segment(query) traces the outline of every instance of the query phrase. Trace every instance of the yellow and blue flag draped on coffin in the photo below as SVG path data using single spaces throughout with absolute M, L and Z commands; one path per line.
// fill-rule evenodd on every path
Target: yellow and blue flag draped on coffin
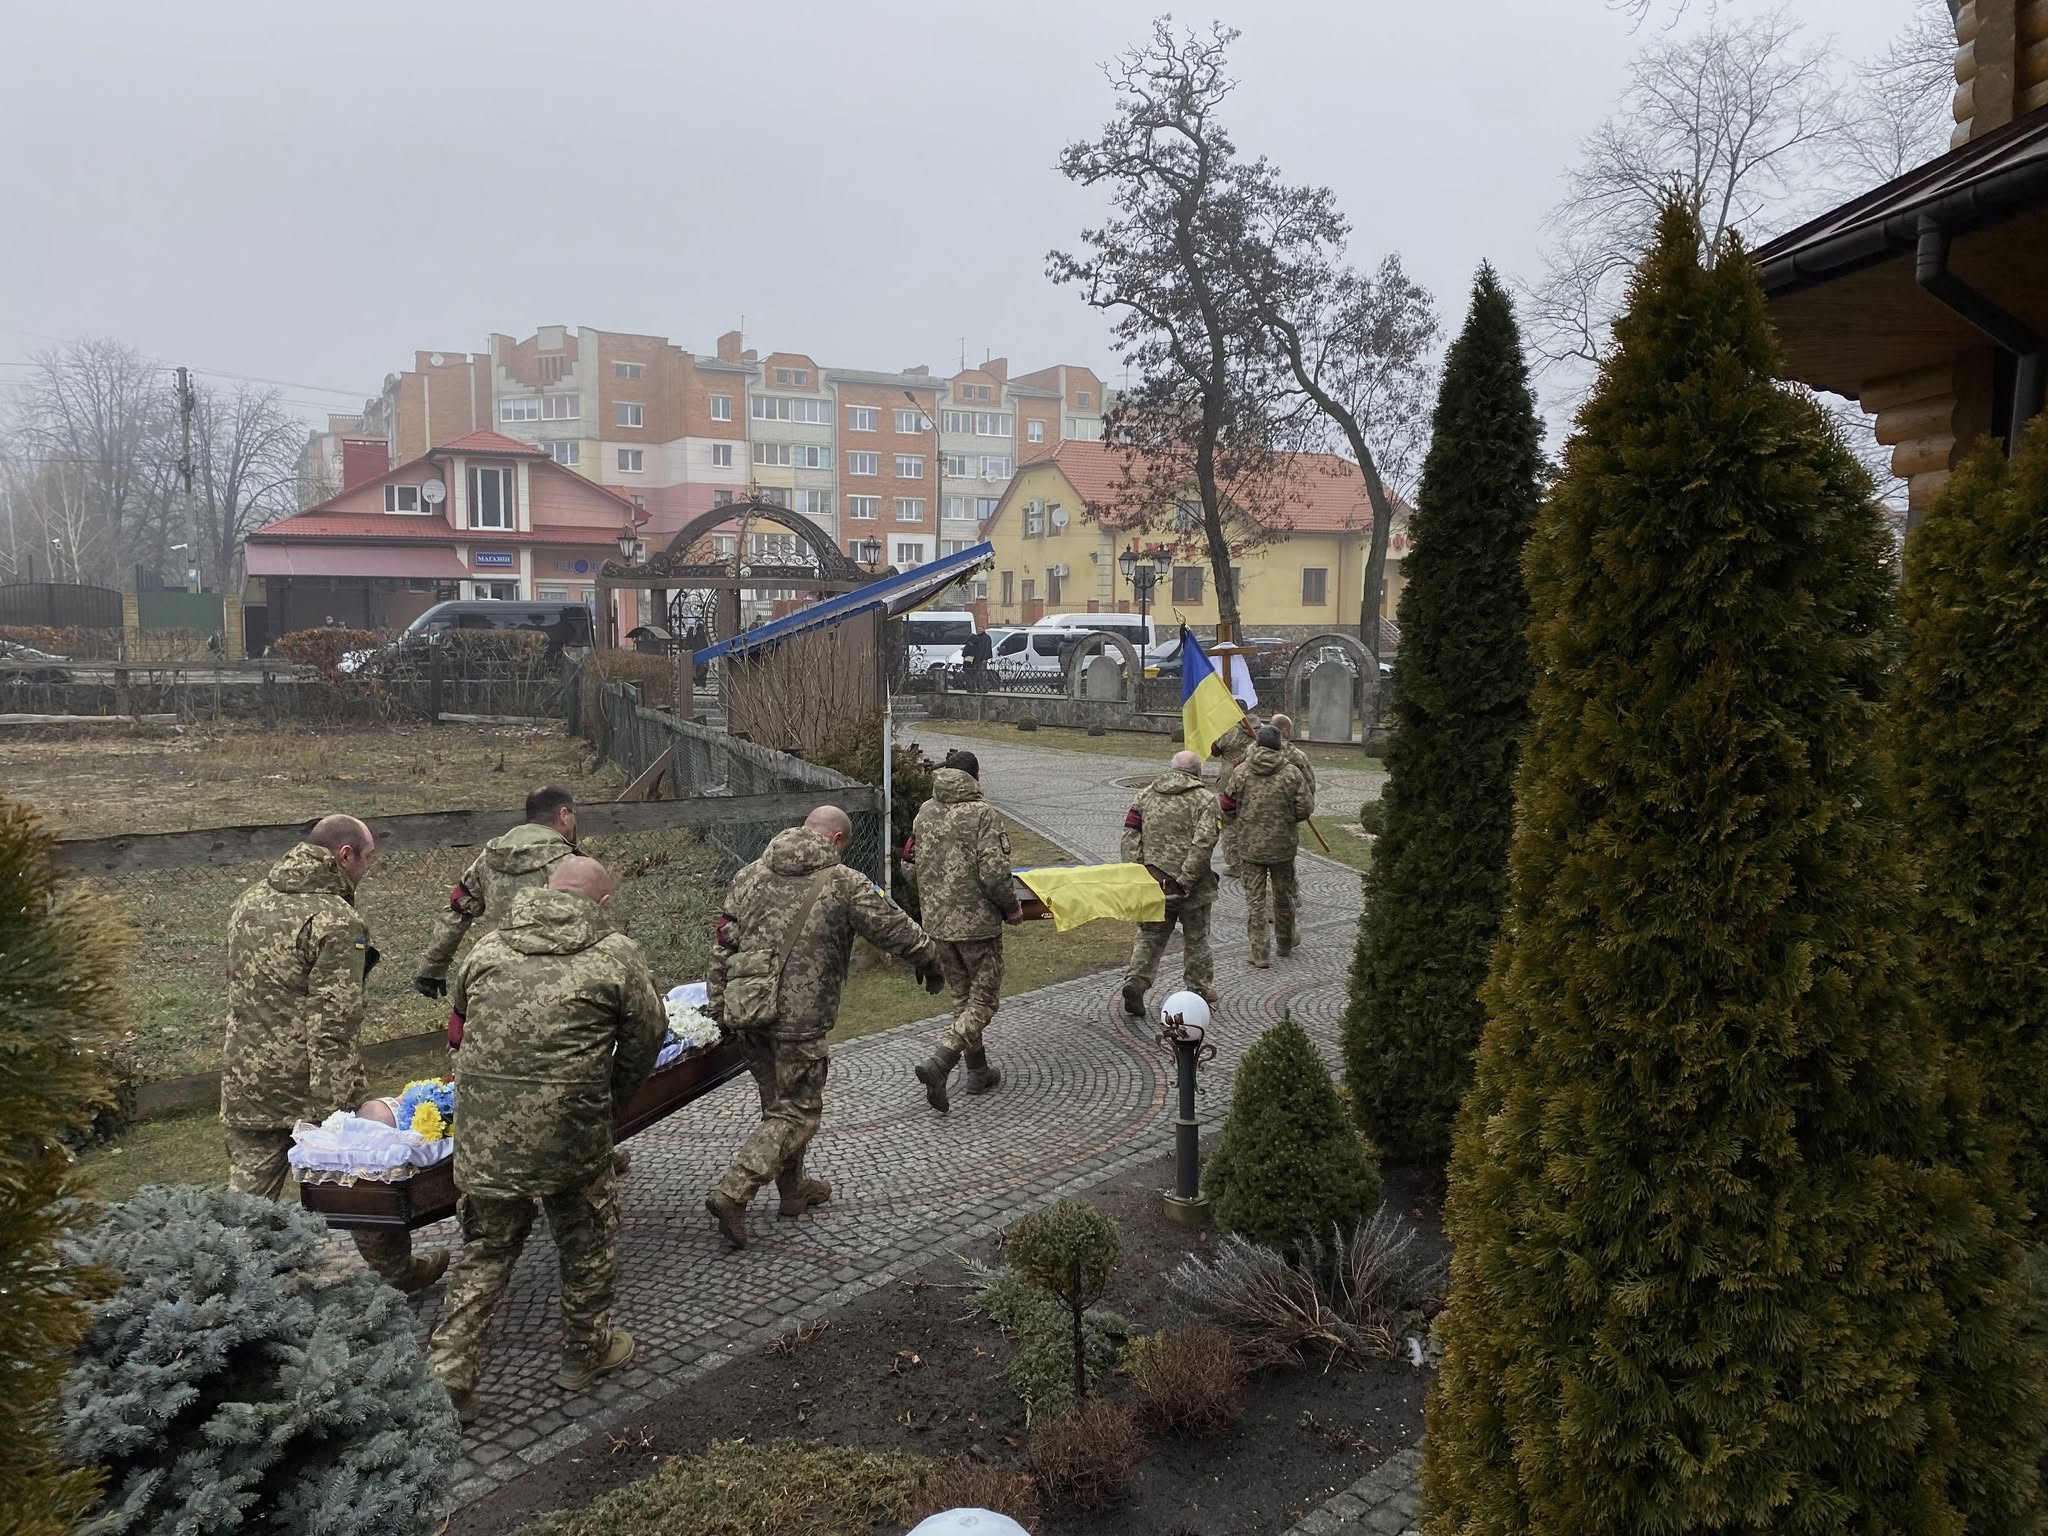
M 1183 729 L 1186 746 L 1206 758 L 1213 754 L 1214 744 L 1236 727 L 1245 715 L 1226 681 L 1185 626 L 1181 631 Z
M 1157 923 L 1165 920 L 1165 895 L 1158 881 L 1142 864 L 1115 864 L 1060 866 L 1018 871 L 1016 876 L 1042 901 L 1053 916 L 1057 933 L 1100 919 Z

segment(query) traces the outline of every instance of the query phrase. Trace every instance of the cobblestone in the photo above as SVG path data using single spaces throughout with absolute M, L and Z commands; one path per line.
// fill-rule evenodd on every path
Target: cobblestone
M 1339 1493 L 1275 1536 L 1416 1536 L 1421 1448 L 1419 1443 L 1389 1457 L 1350 1488 Z
M 909 1068 L 923 1058 L 935 1021 L 919 1021 L 836 1049 L 811 1168 L 834 1183 L 834 1200 L 795 1222 L 775 1219 L 772 1190 L 754 1207 L 749 1248 L 730 1254 L 717 1239 L 701 1200 L 752 1123 L 758 1106 L 743 1083 L 725 1088 L 634 1138 L 634 1163 L 621 1188 L 619 1323 L 635 1334 L 640 1354 L 617 1382 L 632 1399 L 568 1398 L 554 1385 L 560 1344 L 555 1251 L 539 1230 L 528 1244 L 493 1328 L 480 1387 L 482 1418 L 467 1434 L 453 1501 L 459 1508 L 516 1474 L 626 1424 L 652 1400 L 686 1386 L 793 1326 L 831 1311 L 1052 1199 L 1080 1192 L 1171 1150 L 1170 1061 L 1145 1027 L 1122 1018 L 1111 973 L 1006 999 L 988 1035 L 990 1054 L 1006 1070 L 1003 1089 L 984 1099 L 958 1100 L 951 1116 L 932 1115 Z M 1215 929 L 1221 1004 L 1209 1035 L 1220 1053 L 1204 1076 L 1203 1118 L 1220 1120 L 1237 1060 L 1284 1010 L 1302 1023 L 1333 1065 L 1361 891 L 1356 871 L 1311 855 L 1301 858 L 1302 951 L 1263 973 L 1245 967 L 1242 895 L 1227 885 Z M 987 795 L 1006 812 L 1081 858 L 1112 858 L 1132 789 L 1117 782 L 1158 766 L 975 740 Z M 1375 775 L 1323 774 L 1333 814 L 1378 789 Z M 1178 988 L 1178 949 L 1168 954 L 1153 1001 Z M 421 1250 L 455 1242 L 452 1221 L 416 1235 Z M 436 1318 L 442 1287 L 419 1310 L 422 1336 Z M 917 736 L 932 751 L 954 743 L 923 729 Z

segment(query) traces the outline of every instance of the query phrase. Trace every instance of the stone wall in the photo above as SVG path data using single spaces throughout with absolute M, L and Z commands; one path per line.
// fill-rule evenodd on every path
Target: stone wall
M 1173 738 L 1181 731 L 1181 718 L 1177 709 L 1170 714 L 1137 712 L 1127 701 L 1095 701 L 1040 694 L 978 694 L 947 692 L 926 697 L 927 718 L 937 721 L 973 721 L 995 724 L 1012 724 L 1026 719 L 1043 726 L 1083 729 L 1098 725 L 1105 729 Z

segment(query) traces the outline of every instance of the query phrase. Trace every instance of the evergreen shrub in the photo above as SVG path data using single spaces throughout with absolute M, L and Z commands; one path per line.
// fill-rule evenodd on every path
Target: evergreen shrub
M 1099 1210 L 1083 1202 L 1067 1200 L 1020 1220 L 1006 1235 L 1005 1254 L 1013 1268 L 1063 1305 L 1069 1317 L 1074 1397 L 1086 1397 L 1091 1371 L 1087 1356 L 1085 1313 L 1102 1295 L 1119 1255 L 1119 1242 L 1113 1223 Z
M 1302 1028 L 1287 1015 L 1252 1046 L 1239 1066 L 1220 1142 L 1203 1170 L 1202 1184 L 1220 1228 L 1293 1258 L 1318 1245 L 1334 1231 L 1349 1231 L 1379 1207 L 1381 1187 L 1378 1169 L 1369 1159 L 1356 1128 L 1345 1116 L 1329 1073 Z
M 89 1470 L 68 1470 L 57 1454 L 58 1399 L 72 1349 L 88 1323 L 88 1302 L 101 1288 L 101 1278 L 60 1257 L 59 1237 L 79 1213 L 67 1198 L 80 1192 L 65 1143 L 84 1140 L 115 1103 L 106 1072 L 109 1054 L 118 1049 L 122 936 L 107 907 L 75 880 L 63 880 L 50 862 L 54 841 L 27 806 L 0 796 L 0 1129 L 0 1359 L 5 1368 L 0 1419 L 0 1525 L 20 1536 L 59 1536 L 95 1497 L 97 1480 Z
M 1361 805 L 1359 819 L 1361 827 L 1366 833 L 1376 838 L 1384 835 L 1387 821 L 1387 801 L 1383 798 L 1365 800 Z
M 110 1272 L 120 1286 L 97 1304 L 64 1392 L 63 1451 L 74 1464 L 105 1469 L 105 1496 L 91 1529 L 114 1536 L 209 1536 L 262 1529 L 283 1536 L 349 1536 L 432 1531 L 458 1448 L 458 1425 L 446 1394 L 427 1372 L 406 1298 L 361 1268 L 336 1271 L 325 1261 L 325 1225 L 295 1207 L 223 1191 L 180 1186 L 146 1188 L 67 1241 L 66 1260 Z
M 1751 260 L 1732 242 L 1702 260 L 1699 220 L 1680 203 L 1665 209 L 1528 550 L 1534 680 L 1520 758 L 1507 905 L 1483 997 L 1488 1019 L 1457 1126 L 1446 1207 L 1452 1281 L 1423 1449 L 1428 1532 L 1878 1532 L 1920 1536 L 2038 1531 L 2042 1366 L 2020 1337 L 2027 1307 L 2020 1244 L 1998 1219 L 2011 1194 L 1998 1166 L 1961 1155 L 1980 1137 L 1936 1026 L 1918 1004 L 1912 884 L 1877 736 L 1894 643 L 1890 539 L 1869 481 L 1819 404 L 1777 383 L 1782 364 Z

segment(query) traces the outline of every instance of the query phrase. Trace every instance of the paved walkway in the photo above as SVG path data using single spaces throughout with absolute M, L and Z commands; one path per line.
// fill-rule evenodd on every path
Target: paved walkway
M 986 1099 L 958 1101 L 950 1117 L 933 1115 L 911 1073 L 940 1026 L 931 1020 L 861 1039 L 835 1052 L 824 1123 L 810 1166 L 835 1184 L 835 1200 L 797 1223 L 776 1219 L 771 1192 L 754 1204 L 751 1247 L 728 1255 L 702 1209 L 702 1199 L 756 1115 L 752 1090 L 735 1083 L 633 1139 L 634 1167 L 624 1183 L 618 1320 L 641 1342 L 635 1364 L 588 1395 L 566 1399 L 554 1386 L 559 1334 L 553 1245 L 538 1231 L 519 1263 L 512 1292 L 495 1323 L 481 1389 L 483 1419 L 466 1438 L 453 1493 L 458 1508 L 635 1416 L 648 1404 L 803 1322 L 928 1264 L 934 1255 L 991 1233 L 1022 1214 L 1171 1150 L 1170 1059 L 1145 1030 L 1119 1016 L 1113 976 L 1093 976 L 1006 1000 L 989 1036 L 991 1053 L 1006 1070 L 1005 1087 Z M 1243 966 L 1242 898 L 1227 892 L 1217 930 L 1220 1012 L 1210 1035 L 1220 1054 L 1205 1078 L 1204 1119 L 1221 1119 L 1235 1062 L 1284 1009 L 1304 1025 L 1334 1063 L 1361 889 L 1357 872 L 1315 857 L 1302 858 L 1303 949 L 1267 972 Z M 1132 790 L 1115 781 L 1155 765 L 976 740 L 990 797 L 1007 812 L 1081 855 L 1112 855 Z M 452 1222 L 420 1234 L 423 1246 L 455 1241 Z M 1169 955 L 1155 1000 L 1177 984 L 1177 960 Z M 940 732 L 917 732 L 933 750 L 949 744 Z M 1332 784 L 1333 799 L 1370 787 Z M 421 1314 L 431 1324 L 439 1289 Z

